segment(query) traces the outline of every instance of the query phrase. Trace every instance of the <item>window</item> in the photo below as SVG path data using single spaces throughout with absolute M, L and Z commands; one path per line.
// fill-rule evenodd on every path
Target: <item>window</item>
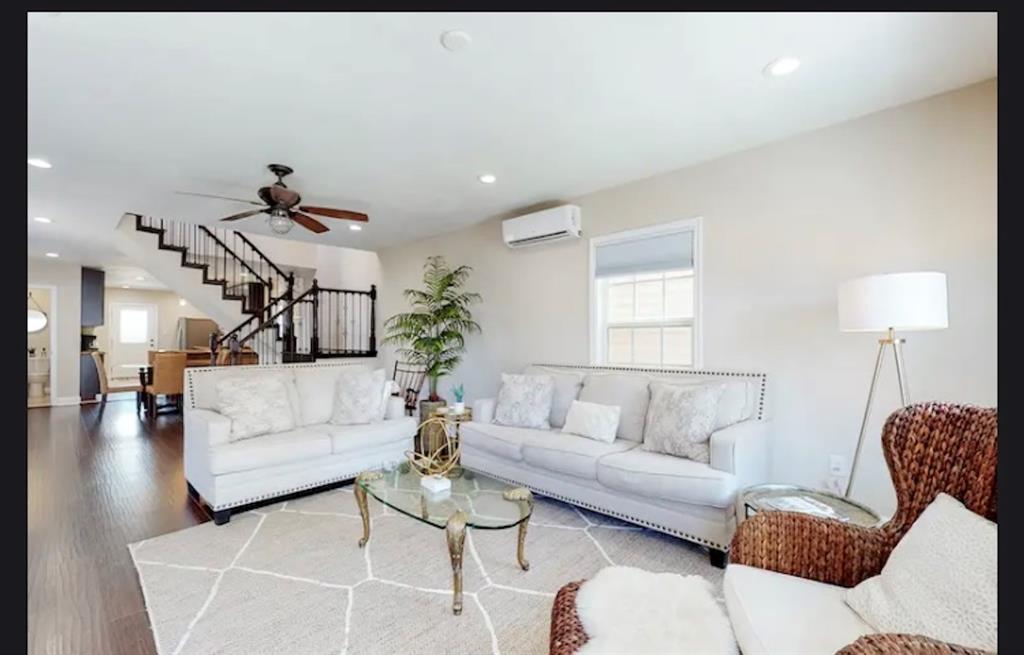
M 696 367 L 700 365 L 698 312 L 699 302 L 698 266 L 699 220 L 694 220 L 598 238 L 591 241 L 592 277 L 592 359 L 596 364 L 653 365 L 671 367 Z
M 146 343 L 148 339 L 149 326 L 148 325 L 149 315 L 148 311 L 144 309 L 125 308 L 120 310 L 119 321 L 119 342 L 125 344 L 137 344 Z

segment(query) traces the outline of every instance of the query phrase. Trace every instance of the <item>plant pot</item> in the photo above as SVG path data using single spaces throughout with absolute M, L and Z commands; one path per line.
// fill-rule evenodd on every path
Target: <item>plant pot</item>
M 419 423 L 421 424 L 431 417 L 437 408 L 447 406 L 446 400 L 442 399 L 435 401 L 424 399 L 419 401 Z M 420 430 L 417 441 L 420 445 L 419 452 L 426 452 L 427 448 L 433 444 L 425 444 L 423 439 L 429 435 L 423 435 L 423 430 Z
M 461 414 L 465 412 L 465 402 L 455 402 L 452 407 L 452 411 L 456 414 Z

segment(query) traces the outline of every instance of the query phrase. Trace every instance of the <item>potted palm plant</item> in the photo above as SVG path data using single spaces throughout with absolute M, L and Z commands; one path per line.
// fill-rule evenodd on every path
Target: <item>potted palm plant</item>
M 464 287 L 472 269 L 464 265 L 452 269 L 441 255 L 427 258 L 424 268 L 423 289 L 407 289 L 402 293 L 411 306 L 411 311 L 394 315 L 385 321 L 383 343 L 398 345 L 397 354 L 402 360 L 423 366 L 429 383 L 429 395 L 427 401 L 421 401 L 421 420 L 425 419 L 435 407 L 446 404 L 437 394 L 439 378 L 451 373 L 459 364 L 465 351 L 465 335 L 480 331 L 480 327 L 472 318 L 470 306 L 481 301 L 480 294 L 466 291 Z M 428 401 L 432 406 L 424 407 Z

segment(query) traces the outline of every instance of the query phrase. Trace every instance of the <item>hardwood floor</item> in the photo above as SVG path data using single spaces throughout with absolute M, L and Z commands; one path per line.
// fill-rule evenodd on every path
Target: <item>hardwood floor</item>
M 180 414 L 159 415 L 151 424 L 136 413 L 134 397 L 98 405 L 28 409 L 28 512 L 28 653 L 52 654 L 155 654 L 144 601 L 126 544 L 207 521 L 211 517 L 188 498 L 182 467 L 182 424 Z

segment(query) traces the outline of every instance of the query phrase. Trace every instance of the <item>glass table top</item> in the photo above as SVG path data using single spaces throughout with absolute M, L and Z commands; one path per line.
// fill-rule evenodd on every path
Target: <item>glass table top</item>
M 880 521 L 879 515 L 865 505 L 823 490 L 815 490 L 794 485 L 768 484 L 749 488 L 742 493 L 742 502 L 747 508 L 755 511 L 776 510 L 802 512 L 863 526 L 870 527 L 877 525 Z
M 420 487 L 421 475 L 405 461 L 392 470 L 379 470 L 361 474 L 356 482 L 371 496 L 394 510 L 439 528 L 444 528 L 452 515 L 461 509 L 467 516 L 466 524 L 471 527 L 486 529 L 503 529 L 513 527 L 531 516 L 532 502 L 529 492 L 521 496 L 514 492 L 515 488 L 503 482 L 466 469 L 459 469 L 461 474 L 451 479 L 451 491 L 445 494 L 433 494 Z

